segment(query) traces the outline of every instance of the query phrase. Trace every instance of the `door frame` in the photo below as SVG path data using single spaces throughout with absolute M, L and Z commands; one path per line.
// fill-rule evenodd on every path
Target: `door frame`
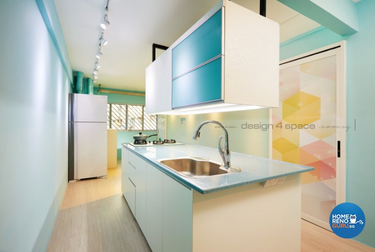
M 336 69 L 337 73 L 336 90 L 336 126 L 347 126 L 346 115 L 346 41 L 341 41 L 321 48 L 280 61 L 280 67 L 285 64 L 291 62 L 304 59 L 308 59 L 313 56 L 319 55 L 326 52 L 334 51 L 337 58 L 337 64 Z M 340 158 L 336 157 L 336 203 L 337 205 L 346 201 L 346 128 L 341 127 L 336 129 L 336 146 L 339 140 L 340 142 Z M 330 226 L 326 223 L 310 216 L 307 216 L 302 213 L 302 218 L 306 219 L 320 226 L 330 230 Z M 269 158 L 272 159 L 272 129 L 269 132 Z M 269 122 L 272 122 L 272 108 L 269 111 Z

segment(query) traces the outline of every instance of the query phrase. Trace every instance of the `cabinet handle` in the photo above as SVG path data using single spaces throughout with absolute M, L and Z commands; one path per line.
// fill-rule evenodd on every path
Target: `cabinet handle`
M 137 168 L 132 164 L 129 162 L 128 162 L 135 170 Z
M 136 186 L 128 176 L 129 181 L 131 182 L 134 187 L 136 187 Z
M 197 69 L 205 65 L 206 65 L 211 62 L 222 57 L 223 54 L 220 53 L 220 54 L 200 64 L 191 69 L 186 72 L 179 75 L 173 78 L 172 81 L 177 79 Z

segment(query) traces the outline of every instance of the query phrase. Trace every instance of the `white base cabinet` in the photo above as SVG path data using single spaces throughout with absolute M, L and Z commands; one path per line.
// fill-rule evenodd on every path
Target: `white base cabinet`
M 192 200 L 193 194 L 192 190 L 184 186 L 123 147 L 122 152 L 122 192 L 130 208 L 153 252 L 185 252 L 192 251 Z
M 130 154 L 126 149 L 122 148 L 122 187 L 121 185 L 123 194 L 127 201 L 130 209 L 132 212 L 134 216 L 135 214 L 135 201 L 136 189 L 134 184 L 131 180 L 129 176 L 130 175 L 132 174 L 132 168 L 127 160 L 128 160 L 128 154 Z M 124 159 L 125 160 L 127 161 L 125 163 Z
M 300 174 L 288 176 L 285 182 L 276 186 L 262 187 L 259 182 L 206 194 L 202 194 L 186 187 L 137 155 L 123 147 L 122 160 L 122 188 L 124 196 L 130 208 L 153 252 L 203 252 L 210 251 L 221 252 L 234 251 L 238 252 L 257 251 L 281 251 L 296 252 L 301 250 L 301 196 Z
M 192 252 L 192 232 L 193 198 L 192 189 L 187 188 L 168 176 L 163 174 L 162 178 L 163 200 L 162 214 L 163 218 L 163 252 Z
M 135 178 L 136 192 L 136 214 L 135 216 L 140 227 L 143 233 L 146 234 L 147 224 L 147 220 L 146 222 L 147 216 L 147 182 L 147 165 L 148 165 L 144 160 L 137 158 L 136 174 Z M 135 155 L 132 152 L 131 155 Z
M 162 188 L 163 174 L 152 166 L 148 164 L 147 171 L 147 206 L 146 215 L 147 221 L 147 230 L 145 234 L 147 240 L 153 252 L 163 252 L 163 215 L 162 217 L 163 209 L 163 192 Z

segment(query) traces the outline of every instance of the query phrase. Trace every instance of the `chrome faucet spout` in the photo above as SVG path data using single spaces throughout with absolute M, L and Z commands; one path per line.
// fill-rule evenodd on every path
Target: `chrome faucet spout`
M 223 163 L 224 168 L 229 169 L 230 167 L 231 160 L 230 155 L 229 144 L 228 133 L 224 126 L 219 122 L 218 121 L 210 120 L 209 121 L 205 121 L 198 125 L 198 126 L 195 131 L 193 136 L 192 139 L 196 140 L 200 138 L 200 131 L 203 126 L 209 123 L 217 124 L 218 125 L 223 129 L 224 133 L 224 138 L 225 142 L 224 141 L 224 146 L 222 146 L 221 141 L 223 137 L 223 136 L 220 136 L 218 146 L 218 150 L 220 155 L 222 159 L 224 164 Z

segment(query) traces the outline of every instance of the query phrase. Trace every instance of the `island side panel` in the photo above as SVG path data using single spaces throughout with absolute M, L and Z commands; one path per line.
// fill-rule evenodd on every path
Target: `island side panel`
M 300 174 L 289 176 L 285 182 L 281 184 L 264 188 L 258 183 L 243 186 L 208 194 L 201 194 L 195 191 L 193 195 L 193 252 L 208 251 L 234 251 L 239 252 L 244 251 L 279 251 L 296 252 L 301 250 L 301 197 Z

